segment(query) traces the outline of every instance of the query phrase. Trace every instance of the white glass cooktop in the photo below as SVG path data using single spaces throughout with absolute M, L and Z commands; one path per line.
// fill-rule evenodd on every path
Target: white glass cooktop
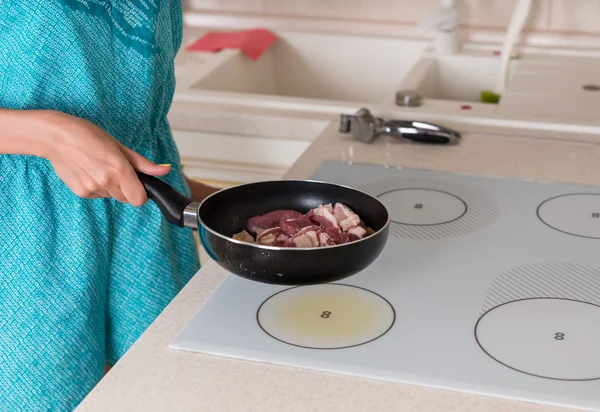
M 230 274 L 173 342 L 170 348 L 261 362 L 265 362 L 554 405 L 600 411 L 600 217 L 600 188 L 504 179 L 357 164 L 328 162 L 321 165 L 311 178 L 356 187 L 380 198 L 390 208 L 392 223 L 388 244 L 376 262 L 359 274 L 339 282 L 316 286 L 288 287 L 259 284 Z

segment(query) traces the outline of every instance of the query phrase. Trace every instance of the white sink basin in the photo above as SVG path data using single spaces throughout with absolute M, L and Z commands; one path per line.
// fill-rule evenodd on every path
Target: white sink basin
M 372 103 L 381 103 L 390 95 L 394 94 L 398 85 L 421 55 L 427 42 L 388 38 L 279 32 L 277 41 L 256 62 L 239 52 L 233 54 L 221 64 L 193 85 L 192 89 L 301 98 Z
M 472 52 L 464 51 L 459 54 L 445 56 L 425 55 L 416 65 L 401 87 L 416 90 L 424 99 L 430 99 L 471 103 L 479 103 L 481 94 L 484 90 L 493 91 L 498 83 L 500 71 L 500 57 L 483 51 Z M 512 60 L 509 75 L 509 81 L 519 64 L 519 60 Z

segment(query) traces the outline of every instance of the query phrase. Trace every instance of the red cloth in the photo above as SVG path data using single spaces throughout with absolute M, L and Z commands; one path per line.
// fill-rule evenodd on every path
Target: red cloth
M 265 29 L 253 29 L 237 32 L 226 33 L 222 32 L 211 32 L 207 33 L 195 42 L 187 46 L 186 50 L 191 51 L 219 51 L 223 49 L 239 49 L 247 55 L 253 60 L 257 60 L 272 44 L 277 38 L 275 34 Z

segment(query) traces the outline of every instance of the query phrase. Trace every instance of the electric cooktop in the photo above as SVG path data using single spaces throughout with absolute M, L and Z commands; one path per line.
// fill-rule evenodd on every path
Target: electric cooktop
M 388 243 L 379 258 L 363 272 L 338 282 L 314 286 L 288 287 L 260 284 L 230 274 L 171 344 L 174 349 L 364 377 L 562 406 L 600 411 L 600 188 L 358 164 L 324 162 L 310 178 L 356 187 L 380 198 L 390 209 L 392 221 Z

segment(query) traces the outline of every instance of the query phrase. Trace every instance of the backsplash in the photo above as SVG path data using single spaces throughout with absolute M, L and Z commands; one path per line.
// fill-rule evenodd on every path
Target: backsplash
M 440 5 L 441 0 L 184 0 L 185 6 L 188 10 L 230 13 L 241 13 L 259 16 L 285 16 L 305 18 L 321 18 L 350 21 L 416 23 Z M 600 0 L 537 0 L 525 30 L 540 32 L 560 32 L 594 34 L 600 34 L 600 25 L 597 20 L 600 15 Z M 456 0 L 462 27 L 496 29 L 504 28 L 508 25 L 516 0 Z

